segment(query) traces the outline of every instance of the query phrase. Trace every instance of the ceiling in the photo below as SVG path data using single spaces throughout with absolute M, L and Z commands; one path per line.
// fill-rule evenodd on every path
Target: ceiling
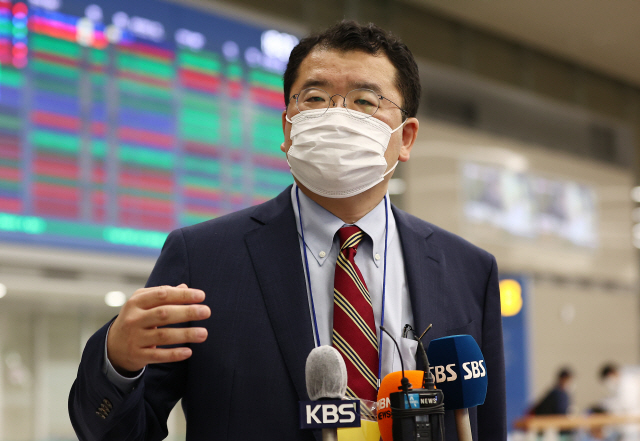
M 640 87 L 640 1 L 635 0 L 435 0 L 409 0 L 449 17 L 489 31 L 590 68 L 620 80 Z

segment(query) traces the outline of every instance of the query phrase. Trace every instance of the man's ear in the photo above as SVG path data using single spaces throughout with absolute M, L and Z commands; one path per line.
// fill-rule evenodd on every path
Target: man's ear
M 419 123 L 418 119 L 414 117 L 409 117 L 406 121 L 403 127 L 402 132 L 402 145 L 400 149 L 400 154 L 398 160 L 402 162 L 408 161 L 410 157 L 410 153 L 415 142 L 416 141 L 419 127 Z

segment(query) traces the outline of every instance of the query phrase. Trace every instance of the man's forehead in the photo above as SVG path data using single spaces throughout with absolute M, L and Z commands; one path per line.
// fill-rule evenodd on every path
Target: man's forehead
M 345 87 L 350 90 L 361 88 L 371 89 L 377 93 L 381 94 L 390 92 L 389 88 L 395 86 L 396 69 L 384 53 L 370 54 L 360 50 L 346 51 L 331 49 L 318 48 L 311 51 L 301 63 L 296 82 L 300 89 L 315 87 L 331 89 L 338 87 Z

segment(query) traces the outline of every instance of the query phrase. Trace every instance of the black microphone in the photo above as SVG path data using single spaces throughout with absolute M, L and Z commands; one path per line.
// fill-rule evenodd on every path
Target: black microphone
M 420 336 L 417 335 L 412 327 L 408 324 L 405 327 L 405 335 L 407 331 L 411 331 L 414 337 L 418 344 L 420 354 L 423 361 L 424 368 L 423 389 L 435 389 L 435 381 L 431 372 L 429 360 L 426 351 L 422 342 L 422 338 L 432 327 L 431 323 Z
M 382 418 L 379 414 L 378 421 L 383 441 L 444 441 L 444 395 L 442 391 L 434 388 L 433 382 L 430 378 L 426 351 L 424 355 L 427 369 L 422 376 L 422 384 L 431 387 L 414 389 L 405 375 L 404 364 L 396 341 L 383 326 L 379 328 L 390 337 L 396 346 L 400 357 L 402 369 L 402 376 L 399 383 L 397 373 L 390 373 L 382 380 L 379 390 L 378 403 L 384 402 L 388 398 L 391 413 L 392 437 L 389 438 L 388 426 L 389 422 L 387 418 Z M 406 371 L 412 373 L 417 371 Z M 394 388 L 396 392 L 391 392 Z
M 337 441 L 337 428 L 344 427 L 360 427 L 361 423 L 360 406 L 360 400 L 350 400 L 345 398 L 347 386 L 347 374 L 345 362 L 340 353 L 334 348 L 330 346 L 320 346 L 313 349 L 308 356 L 305 367 L 305 375 L 307 392 L 311 401 L 299 401 L 300 413 L 300 429 L 322 429 L 322 441 Z

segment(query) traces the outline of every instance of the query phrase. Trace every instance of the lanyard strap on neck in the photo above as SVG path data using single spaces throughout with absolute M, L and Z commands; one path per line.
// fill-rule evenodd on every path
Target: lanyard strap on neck
M 314 301 L 312 291 L 309 266 L 308 261 L 307 251 L 306 244 L 304 237 L 304 232 L 302 219 L 300 205 L 299 192 L 299 188 L 300 187 L 296 186 L 296 196 L 299 216 L 300 228 L 304 253 L 304 257 L 307 277 L 307 283 L 308 287 L 311 306 L 314 321 L 315 341 L 316 347 L 320 346 L 320 341 L 318 328 L 316 315 Z
M 315 337 L 315 345 L 320 347 L 320 340 L 316 313 L 312 290 L 310 272 L 307 253 L 307 248 L 304 233 L 299 194 L 299 187 L 296 185 L 296 198 L 299 217 L 300 229 L 304 254 L 304 258 L 311 308 L 312 312 Z M 386 295 L 386 280 L 388 237 L 388 209 L 387 198 L 385 194 L 384 198 L 385 214 L 385 245 L 384 252 L 383 275 L 382 300 L 381 317 L 380 326 L 384 326 L 385 299 Z M 379 349 L 379 360 L 378 383 L 379 388 L 382 363 L 382 346 L 383 336 L 380 332 Z
M 385 215 L 385 244 L 384 253 L 383 276 L 382 304 L 381 313 L 381 318 L 380 327 L 384 326 L 385 301 L 386 293 L 386 282 L 387 260 L 388 238 L 388 207 L 386 193 L 384 197 Z M 379 347 L 379 357 L 378 384 L 378 389 L 379 389 L 381 380 L 382 356 L 382 349 L 384 337 L 384 333 L 380 332 Z

